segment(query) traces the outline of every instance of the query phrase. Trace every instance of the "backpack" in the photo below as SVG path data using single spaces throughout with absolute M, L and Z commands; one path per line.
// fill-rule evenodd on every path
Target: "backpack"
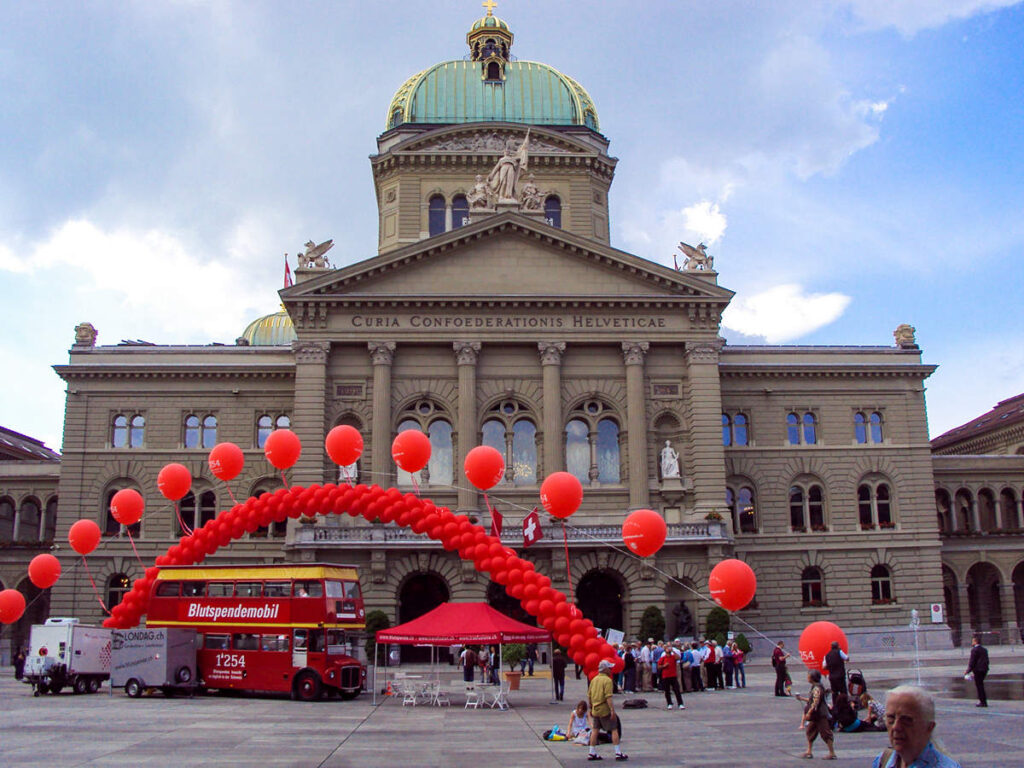
M 628 699 L 623 702 L 623 707 L 629 709 L 634 709 L 647 708 L 648 704 L 647 700 L 643 698 L 639 698 L 635 699 Z

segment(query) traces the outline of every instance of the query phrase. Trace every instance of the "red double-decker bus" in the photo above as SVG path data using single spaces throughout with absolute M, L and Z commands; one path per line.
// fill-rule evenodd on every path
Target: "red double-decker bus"
M 196 661 L 201 685 L 209 688 L 285 692 L 300 700 L 317 700 L 324 694 L 353 698 L 365 685 L 365 666 L 352 656 L 349 633 L 365 629 L 365 611 L 356 568 L 324 564 L 281 564 L 242 566 L 166 566 L 161 569 L 151 592 L 146 621 L 148 627 L 192 627 L 201 635 Z

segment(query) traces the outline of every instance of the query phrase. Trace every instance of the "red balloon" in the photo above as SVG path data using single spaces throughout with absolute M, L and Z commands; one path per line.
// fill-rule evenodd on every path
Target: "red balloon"
M 264 450 L 267 460 L 277 469 L 284 470 L 293 466 L 297 461 L 301 453 L 301 443 L 297 435 L 289 429 L 276 429 L 268 435 L 264 444 Z
M 717 604 L 729 611 L 737 611 L 748 605 L 753 598 L 756 591 L 756 576 L 748 564 L 738 559 L 728 559 L 720 562 L 712 570 L 709 577 L 709 588 L 711 596 Z
M 0 592 L 0 623 L 9 624 L 13 623 L 19 620 L 23 614 L 25 609 L 26 603 L 24 596 L 16 589 L 6 589 Z
M 363 438 L 359 431 L 350 425 L 340 425 L 333 428 L 326 437 L 325 442 L 326 451 L 333 462 L 340 466 L 352 465 L 361 455 L 364 447 Z
M 624 659 L 616 655 L 611 660 L 613 665 L 612 670 L 613 674 L 617 674 L 624 669 Z
M 101 531 L 97 523 L 91 520 L 83 519 L 74 523 L 69 530 L 68 538 L 71 546 L 77 553 L 84 555 L 91 553 L 97 546 L 101 537 Z
M 117 491 L 112 498 L 110 504 L 111 514 L 117 522 L 127 526 L 137 523 L 141 518 L 144 508 L 144 502 L 142 496 L 136 490 L 128 488 Z
M 540 494 L 542 504 L 548 513 L 558 518 L 568 518 L 579 508 L 583 497 L 583 490 L 580 481 L 573 475 L 567 472 L 561 471 L 550 474 L 542 483 Z
M 429 438 L 426 434 L 413 429 L 409 429 L 399 433 L 395 438 L 392 445 L 392 456 L 397 466 L 406 472 L 414 473 L 424 468 L 428 463 L 431 453 L 431 446 Z
M 244 467 L 245 461 L 243 452 L 236 444 L 227 442 L 216 444 L 210 452 L 208 459 L 209 466 L 212 474 L 219 479 L 226 482 L 231 480 L 238 476 Z
M 667 535 L 667 526 L 664 519 L 657 512 L 647 509 L 639 509 L 631 513 L 626 519 L 622 527 L 622 535 L 625 545 L 636 554 L 642 557 L 646 557 L 655 554 L 663 545 Z
M 51 554 L 41 554 L 34 557 L 30 563 L 28 569 L 29 578 L 35 586 L 41 589 L 45 589 L 50 587 L 56 583 L 61 573 L 61 566 L 59 560 Z
M 167 499 L 173 501 L 179 500 L 187 494 L 191 486 L 192 478 L 188 469 L 179 463 L 170 463 L 163 467 L 158 474 L 157 484 L 160 492 Z
M 849 651 L 848 641 L 844 633 L 836 624 L 825 621 L 817 621 L 807 626 L 801 635 L 799 642 L 799 650 L 802 662 L 810 669 L 821 671 L 825 656 L 830 649 L 832 641 L 837 641 L 841 649 L 845 652 Z
M 504 458 L 498 450 L 489 446 L 478 446 L 470 450 L 466 457 L 464 464 L 464 471 L 467 478 L 475 487 L 485 491 L 493 487 L 503 478 L 505 470 Z

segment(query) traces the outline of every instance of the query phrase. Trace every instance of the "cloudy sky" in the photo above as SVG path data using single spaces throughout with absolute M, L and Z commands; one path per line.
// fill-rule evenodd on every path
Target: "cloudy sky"
M 927 385 L 933 437 L 1024 390 L 1024 325 L 1020 308 L 1024 277 L 1024 8 L 1014 0 L 821 0 L 628 2 L 617 0 L 583 3 L 502 0 L 496 12 L 512 25 L 518 59 L 549 62 L 587 86 L 619 164 L 611 198 L 613 245 L 668 265 L 678 240 L 707 242 L 723 284 L 737 292 L 723 332 L 732 343 L 890 345 L 897 324 L 913 323 L 927 362 L 941 365 Z M 463 58 L 465 32 L 482 11 L 476 0 L 404 0 L 400 3 L 172 1 L 0 3 L 0 293 L 8 323 L 0 341 L 0 423 L 60 447 L 64 388 L 49 366 L 66 361 L 76 323 L 93 322 L 103 344 L 138 338 L 161 343 L 232 342 L 252 317 L 276 310 L 284 252 L 294 253 L 305 240 L 334 238 L 333 263 L 348 264 L 376 253 L 376 213 L 369 163 L 392 94 L 409 75 L 438 61 Z

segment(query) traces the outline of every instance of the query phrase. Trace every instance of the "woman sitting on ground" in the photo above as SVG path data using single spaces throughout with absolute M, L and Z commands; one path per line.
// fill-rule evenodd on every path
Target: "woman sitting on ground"
M 567 729 L 567 735 L 569 740 L 575 740 L 581 744 L 588 745 L 591 726 L 588 714 L 588 705 L 586 701 L 581 700 L 572 711 Z

